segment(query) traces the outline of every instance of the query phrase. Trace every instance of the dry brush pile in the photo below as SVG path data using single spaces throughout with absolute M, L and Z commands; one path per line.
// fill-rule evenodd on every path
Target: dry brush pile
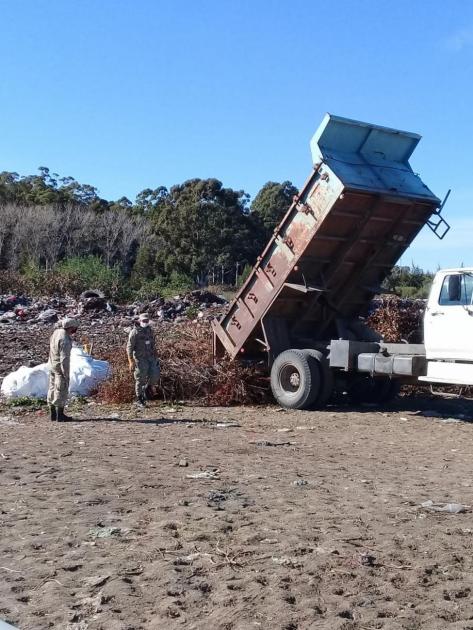
M 382 335 L 385 342 L 392 343 L 400 342 L 405 340 L 411 343 L 422 343 L 422 329 L 423 317 L 425 309 L 425 302 L 421 300 L 410 300 L 393 297 L 386 297 L 375 302 L 376 309 L 369 317 L 367 321 L 368 326 Z
M 166 401 L 192 401 L 199 404 L 217 406 L 263 403 L 270 399 L 269 380 L 262 370 L 255 367 L 247 367 L 235 362 L 224 361 L 217 364 L 213 364 L 211 328 L 207 323 L 197 324 L 190 322 L 171 325 L 162 325 L 156 331 L 157 348 L 161 369 L 161 376 L 157 391 L 157 398 Z M 106 359 L 110 361 L 112 373 L 111 378 L 100 386 L 97 393 L 98 399 L 108 403 L 125 403 L 134 400 L 133 380 L 129 372 L 125 348 L 120 346 L 110 350 Z

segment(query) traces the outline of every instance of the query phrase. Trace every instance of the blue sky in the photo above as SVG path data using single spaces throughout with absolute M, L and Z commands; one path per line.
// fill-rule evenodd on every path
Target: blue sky
M 300 187 L 312 168 L 308 143 L 326 111 L 423 134 L 411 164 L 439 198 L 451 187 L 453 191 L 444 213 L 453 228 L 442 243 L 425 230 L 402 260 L 430 268 L 473 264 L 473 150 L 473 2 L 452 0 L 285 0 L 0 0 L 0 107 L 2 122 L 0 138 L 0 169 L 30 174 L 41 165 L 95 186 L 105 198 L 131 197 L 145 187 L 170 186 L 192 177 L 217 177 L 226 185 L 255 194 L 266 181 L 290 180 Z

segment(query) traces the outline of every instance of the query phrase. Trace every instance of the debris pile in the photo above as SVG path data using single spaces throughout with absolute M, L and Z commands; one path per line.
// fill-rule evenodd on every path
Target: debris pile
M 404 340 L 410 343 L 422 343 L 423 339 L 423 317 L 425 309 L 425 300 L 420 300 L 402 299 L 389 296 L 373 301 L 373 310 L 368 318 L 367 323 L 369 327 L 377 331 L 383 338 L 385 342 L 392 343 L 400 342 Z
M 61 315 L 78 308 L 77 303 L 73 300 L 69 300 L 55 297 L 44 299 L 33 299 L 25 296 L 7 295 L 2 295 L 0 298 L 0 324 L 29 323 L 29 324 L 44 323 L 48 324 L 56 322 Z
M 157 398 L 169 401 L 194 401 L 205 405 L 222 406 L 237 404 L 263 403 L 270 400 L 269 381 L 263 370 L 255 367 L 246 367 L 236 362 L 232 363 L 226 361 L 213 365 L 211 331 L 207 323 L 197 324 L 190 322 L 185 324 L 166 326 L 156 330 L 157 349 L 161 367 L 161 378 L 156 392 Z M 130 402 L 134 399 L 133 383 L 129 373 L 124 346 L 112 348 L 106 357 L 111 363 L 112 377 L 98 388 L 98 399 L 108 403 L 117 403 Z
M 227 300 L 221 296 L 217 296 L 210 292 L 205 290 L 196 290 L 182 296 L 177 295 L 171 299 L 166 300 L 161 297 L 149 302 L 137 302 L 124 308 L 128 315 L 137 315 L 143 312 L 147 312 L 152 318 L 158 321 L 170 321 L 181 322 L 191 320 L 201 320 L 205 319 L 210 320 L 214 317 L 222 313 L 222 308 L 227 304 Z
M 25 323 L 23 324 L 53 323 L 66 315 L 72 315 L 81 317 L 85 314 L 90 314 L 93 319 L 102 315 L 118 316 L 124 319 L 128 319 L 130 324 L 133 318 L 143 312 L 148 312 L 151 317 L 157 321 L 174 321 L 179 322 L 191 320 L 209 320 L 220 314 L 227 302 L 223 297 L 215 295 L 206 290 L 196 290 L 182 296 L 178 295 L 171 299 L 158 298 L 150 302 L 135 302 L 129 305 L 117 306 L 109 302 L 102 291 L 93 289 L 83 292 L 78 300 L 71 298 L 60 298 L 56 297 L 37 299 L 24 296 L 8 295 L 0 295 L 0 324 Z
M 77 306 L 78 313 L 80 314 L 86 311 L 103 311 L 114 312 L 116 311 L 116 307 L 108 302 L 105 297 L 105 295 L 102 291 L 94 289 L 85 291 L 81 294 Z

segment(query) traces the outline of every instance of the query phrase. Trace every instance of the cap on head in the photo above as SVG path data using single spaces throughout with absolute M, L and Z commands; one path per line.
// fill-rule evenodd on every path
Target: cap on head
M 141 315 L 140 313 L 139 320 L 141 322 L 147 322 L 149 321 L 149 317 L 148 314 L 144 313 L 142 313 Z
M 61 323 L 63 328 L 67 330 L 68 329 L 76 329 L 79 327 L 79 323 L 77 319 L 67 317 L 63 319 Z

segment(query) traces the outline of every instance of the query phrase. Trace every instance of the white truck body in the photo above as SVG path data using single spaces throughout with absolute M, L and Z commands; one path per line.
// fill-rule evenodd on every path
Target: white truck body
M 427 374 L 418 377 L 420 381 L 434 382 L 461 385 L 473 385 L 473 268 L 442 269 L 435 275 L 428 301 L 424 318 L 424 333 L 425 351 L 427 362 Z
M 463 386 L 473 385 L 473 267 L 439 270 L 434 278 L 424 314 L 424 344 L 387 343 L 380 339 L 369 342 L 340 339 L 330 341 L 330 368 L 341 369 L 345 372 L 363 372 L 375 377 L 386 377 L 412 383 L 416 381 Z

